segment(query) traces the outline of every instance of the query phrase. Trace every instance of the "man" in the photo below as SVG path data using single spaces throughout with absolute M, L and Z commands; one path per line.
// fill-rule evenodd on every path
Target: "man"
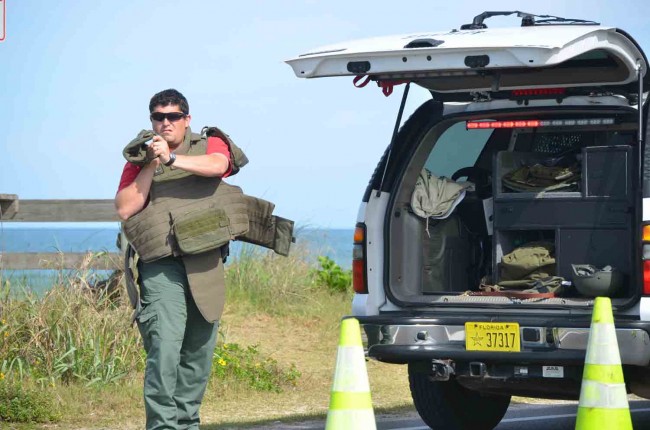
M 152 160 L 143 168 L 131 163 L 126 163 L 116 198 L 116 207 L 120 219 L 125 220 L 143 209 L 147 200 L 154 172 L 161 163 L 167 165 L 173 163 L 174 167 L 202 176 L 218 176 L 227 177 L 230 155 L 226 144 L 218 137 L 206 155 L 192 156 L 175 156 L 173 151 L 183 143 L 187 129 L 190 125 L 191 117 L 187 100 L 181 93 L 173 89 L 169 89 L 158 93 L 151 99 L 149 108 L 152 125 L 155 135 L 149 149 Z
M 154 139 L 147 143 L 152 133 L 144 130 L 125 150 L 125 158 L 139 162 L 126 162 L 115 199 L 115 205 L 128 239 L 141 257 L 137 267 L 140 299 L 137 321 L 147 355 L 144 382 L 144 395 L 147 429 L 198 429 L 200 407 L 210 373 L 220 314 L 223 306 L 223 287 L 222 246 L 190 255 L 184 255 L 178 246 L 179 238 L 170 236 L 168 218 L 181 219 L 184 212 L 201 213 L 207 202 L 222 204 L 215 191 L 228 185 L 221 186 L 221 178 L 229 175 L 234 166 L 230 150 L 232 142 L 227 138 L 199 136 L 191 133 L 189 107 L 186 98 L 173 88 L 154 94 L 149 106 Z M 143 237 L 158 229 L 163 239 L 149 246 Z M 184 211 L 176 213 L 172 209 L 182 205 Z M 192 201 L 194 206 L 183 202 Z

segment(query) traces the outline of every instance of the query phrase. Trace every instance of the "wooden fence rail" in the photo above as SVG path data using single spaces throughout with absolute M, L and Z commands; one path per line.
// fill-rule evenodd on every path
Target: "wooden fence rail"
M 113 200 L 83 200 L 19 200 L 16 194 L 0 194 L 0 222 L 115 222 L 119 221 L 114 208 Z M 60 269 L 80 267 L 82 265 L 93 269 L 108 270 L 118 268 L 120 264 L 120 253 L 99 253 L 88 259 L 88 252 L 78 253 L 67 253 L 22 252 L 4 253 L 0 251 L 0 269 L 20 270 L 29 269 Z

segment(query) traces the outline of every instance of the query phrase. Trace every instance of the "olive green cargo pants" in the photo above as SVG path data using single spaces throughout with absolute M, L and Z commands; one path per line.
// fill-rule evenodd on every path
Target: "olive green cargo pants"
M 212 359 L 215 346 L 218 323 L 209 323 L 202 317 L 191 295 L 183 262 L 180 258 L 168 257 L 150 263 L 140 264 L 139 269 L 142 310 L 137 319 L 147 355 L 144 382 L 144 396 L 147 430 L 199 429 L 199 410 L 211 370 Z

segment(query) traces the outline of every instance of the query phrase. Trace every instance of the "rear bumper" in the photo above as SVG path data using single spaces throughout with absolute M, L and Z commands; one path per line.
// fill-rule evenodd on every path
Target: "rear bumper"
M 580 365 L 584 363 L 589 334 L 590 320 L 582 319 L 563 320 L 540 318 L 517 317 L 463 318 L 422 318 L 410 316 L 377 316 L 373 317 L 357 317 L 362 327 L 362 332 L 368 356 L 384 362 L 399 363 L 433 359 L 444 360 L 493 362 L 506 363 L 529 363 L 567 365 Z M 466 321 L 515 322 L 520 324 L 521 352 L 496 352 L 468 351 L 465 347 L 465 332 L 464 325 Z M 650 362 L 650 323 L 630 320 L 620 321 L 616 320 L 616 330 L 622 364 L 646 367 Z

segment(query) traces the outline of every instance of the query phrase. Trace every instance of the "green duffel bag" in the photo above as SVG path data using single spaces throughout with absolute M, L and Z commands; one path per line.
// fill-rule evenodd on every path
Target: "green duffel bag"
M 549 276 L 556 275 L 556 270 L 555 265 L 556 261 L 552 254 L 554 251 L 554 245 L 546 242 L 532 242 L 517 248 L 510 253 L 503 256 L 500 266 L 500 281 L 514 281 L 526 279 L 532 274 L 541 272 Z

